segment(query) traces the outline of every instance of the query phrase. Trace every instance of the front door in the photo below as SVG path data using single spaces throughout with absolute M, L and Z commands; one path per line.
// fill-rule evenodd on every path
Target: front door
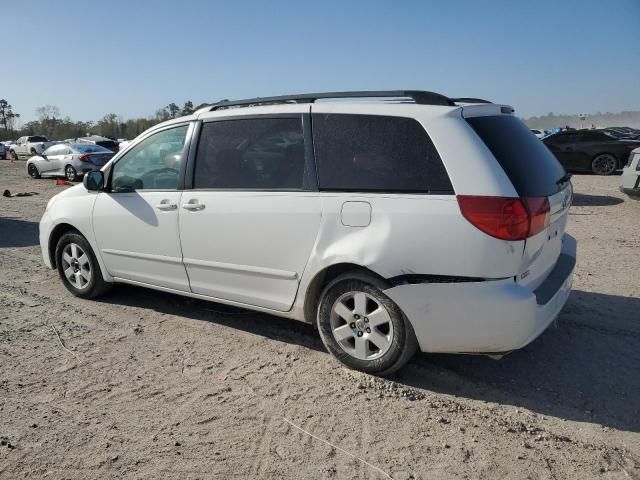
M 189 291 L 188 279 L 183 265 L 179 238 L 178 215 L 181 193 L 177 187 L 189 126 L 185 124 L 161 130 L 152 134 L 122 156 L 112 167 L 107 192 L 98 194 L 93 213 L 95 234 L 100 251 L 108 272 L 114 277 L 182 291 Z
M 196 158 L 193 189 L 183 192 L 180 209 L 180 227 L 183 258 L 193 292 L 225 300 L 282 311 L 289 310 L 295 298 L 299 282 L 317 236 L 321 218 L 320 204 L 317 192 L 311 191 L 309 162 L 305 157 L 304 137 L 302 131 L 302 114 L 296 117 L 262 118 L 216 121 L 203 124 Z

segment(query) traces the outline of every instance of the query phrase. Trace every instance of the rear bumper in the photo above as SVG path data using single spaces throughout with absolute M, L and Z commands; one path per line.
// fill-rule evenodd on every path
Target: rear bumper
M 426 283 L 396 286 L 384 292 L 397 303 L 412 324 L 421 350 L 425 352 L 470 353 L 489 353 L 506 352 L 524 347 L 540 335 L 560 313 L 570 293 L 576 258 L 577 243 L 573 237 L 565 234 L 561 254 L 554 268 L 545 281 L 534 291 L 519 285 L 512 278 L 494 281 L 459 283 Z
M 623 171 L 621 178 L 621 183 L 620 190 L 621 192 L 633 197 L 637 197 L 640 196 L 640 171 L 626 167 Z

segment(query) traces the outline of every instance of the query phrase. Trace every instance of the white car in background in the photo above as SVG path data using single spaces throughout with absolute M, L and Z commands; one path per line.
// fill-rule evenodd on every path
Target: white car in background
M 58 143 L 59 142 L 49 141 L 45 136 L 23 136 L 10 145 L 10 149 L 9 147 L 11 157 L 16 160 L 21 156 L 33 156 L 44 152 L 47 148 Z
M 416 351 L 501 354 L 525 346 L 541 334 L 559 314 L 569 295 L 576 258 L 576 241 L 565 233 L 573 191 L 567 174 L 546 146 L 535 139 L 509 106 L 471 99 L 455 99 L 431 92 L 416 91 L 316 93 L 312 94 L 221 102 L 151 128 L 103 168 L 85 175 L 84 182 L 51 198 L 40 224 L 40 242 L 45 265 L 57 269 L 64 285 L 74 296 L 95 298 L 119 282 L 242 307 L 315 324 L 326 349 L 348 367 L 382 376 L 402 367 Z
M 100 169 L 113 157 L 114 152 L 102 146 L 91 144 L 63 144 L 52 145 L 40 155 L 34 156 L 29 159 L 26 164 L 26 170 L 28 175 L 33 178 L 50 177 L 64 177 L 70 181 L 74 181 L 86 173 L 91 171 Z
M 631 152 L 627 164 L 623 169 L 621 180 L 620 190 L 631 198 L 638 200 L 640 200 L 640 148 L 637 148 Z
M 534 135 L 540 139 L 541 139 L 547 136 L 547 134 L 544 130 L 536 129 L 531 129 L 531 131 Z

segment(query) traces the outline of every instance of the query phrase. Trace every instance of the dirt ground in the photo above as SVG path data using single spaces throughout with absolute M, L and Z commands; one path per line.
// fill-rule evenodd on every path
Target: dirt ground
M 640 202 L 629 200 L 617 191 L 619 177 L 575 176 L 576 194 L 568 231 L 578 239 L 579 256 L 573 292 L 557 324 L 529 346 L 498 361 L 476 356 L 419 354 L 394 379 L 379 379 L 343 368 L 327 354 L 311 326 L 265 315 L 123 285 L 99 301 L 78 300 L 66 291 L 55 272 L 44 268 L 38 244 L 38 221 L 50 196 L 63 189 L 51 180 L 30 180 L 24 172 L 24 162 L 0 161 L 0 190 L 38 193 L 28 197 L 0 198 L 0 478 L 144 478 L 430 479 L 495 478 L 531 479 L 640 478 Z

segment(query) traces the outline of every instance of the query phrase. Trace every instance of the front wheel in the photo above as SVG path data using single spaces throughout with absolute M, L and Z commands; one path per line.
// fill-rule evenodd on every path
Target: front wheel
M 616 171 L 617 167 L 617 161 L 616 157 L 611 154 L 606 153 L 598 155 L 593 159 L 591 167 L 594 174 L 601 175 L 611 175 Z
M 405 365 L 417 349 L 417 342 L 412 327 L 398 306 L 377 287 L 359 278 L 341 278 L 332 281 L 322 294 L 318 310 L 318 328 L 325 347 L 342 363 L 350 368 L 377 375 L 390 375 Z
M 65 176 L 67 180 L 71 181 L 75 181 L 77 178 L 77 173 L 74 167 L 70 165 L 67 165 L 65 169 Z
M 85 299 L 94 298 L 107 292 L 112 285 L 104 281 L 99 264 L 91 247 L 86 239 L 77 232 L 70 232 L 63 235 L 58 242 L 55 253 L 57 270 L 66 288 L 74 295 Z

